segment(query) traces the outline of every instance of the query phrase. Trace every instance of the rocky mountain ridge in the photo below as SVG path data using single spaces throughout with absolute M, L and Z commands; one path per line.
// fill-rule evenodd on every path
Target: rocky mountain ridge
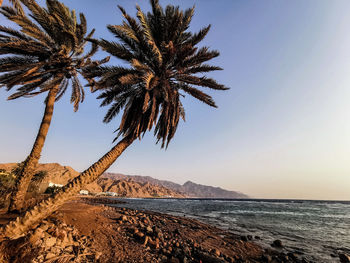
M 125 179 L 131 179 L 136 182 L 145 183 L 149 183 L 155 185 L 161 186 L 183 194 L 184 195 L 191 198 L 224 198 L 243 199 L 250 197 L 240 192 L 226 190 L 219 187 L 208 186 L 199 184 L 189 181 L 188 181 L 182 185 L 169 181 L 163 180 L 159 180 L 149 176 L 130 175 L 126 175 L 118 173 L 105 173 L 102 177 L 116 180 Z
M 130 175 L 126 175 L 118 173 L 105 173 L 96 181 L 86 186 L 85 189 L 92 193 L 107 192 L 116 192 L 119 196 L 130 197 L 175 197 L 180 198 L 184 197 L 197 198 L 249 198 L 248 196 L 239 192 L 226 190 L 219 187 L 215 187 L 198 184 L 189 181 L 182 185 L 169 181 L 163 180 L 159 180 L 149 176 Z M 43 192 L 48 186 L 49 182 L 63 185 L 73 178 L 79 175 L 79 173 L 69 166 L 63 166 L 57 163 L 48 163 L 46 164 L 40 164 L 36 171 L 47 171 L 47 174 L 40 184 L 40 191 Z M 16 167 L 17 163 L 10 163 L 6 164 L 0 164 L 0 168 L 9 171 Z
M 91 193 L 110 192 L 114 192 L 123 197 L 137 197 L 141 198 L 154 197 L 173 197 L 180 198 L 185 197 L 184 195 L 175 191 L 162 186 L 156 185 L 146 182 L 138 182 L 134 181 L 130 178 L 120 179 L 118 180 L 106 178 L 99 178 L 99 179 L 83 188 Z M 37 188 L 38 193 L 42 193 L 46 190 L 50 183 L 64 185 L 73 178 L 79 175 L 79 172 L 68 166 L 63 166 L 57 163 L 50 163 L 46 164 L 39 164 L 37 171 L 46 171 L 47 175 L 43 178 Z M 17 163 L 10 163 L 6 164 L 0 164 L 0 168 L 9 172 L 17 166 Z

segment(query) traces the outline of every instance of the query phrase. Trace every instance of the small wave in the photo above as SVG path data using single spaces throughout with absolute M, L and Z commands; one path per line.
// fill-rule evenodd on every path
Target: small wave
M 271 211 L 253 210 L 244 210 L 238 209 L 240 210 L 233 210 L 221 212 L 219 213 L 230 214 L 257 214 L 276 215 L 284 215 L 301 216 L 314 216 L 314 214 L 307 212 L 301 212 L 283 211 Z

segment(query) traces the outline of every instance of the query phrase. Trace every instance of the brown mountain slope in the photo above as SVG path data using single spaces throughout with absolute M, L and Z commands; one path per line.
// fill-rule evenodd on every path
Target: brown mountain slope
M 149 176 L 127 175 L 116 173 L 106 173 L 101 177 L 117 180 L 124 179 L 131 179 L 137 182 L 144 183 L 148 182 L 154 185 L 162 186 L 164 187 L 183 194 L 188 197 L 195 198 L 220 198 L 241 199 L 245 199 L 250 197 L 240 192 L 226 190 L 219 187 L 208 186 L 194 183 L 189 181 L 182 185 L 169 181 L 163 180 L 159 180 Z
M 130 179 L 124 180 L 125 179 L 116 180 L 105 178 L 100 178 L 97 183 L 101 187 L 103 192 L 116 192 L 119 196 L 128 197 L 176 197 L 180 198 L 185 196 L 176 192 L 168 189 L 164 187 L 155 185 L 148 183 L 144 183 L 136 182 Z
M 179 198 L 184 197 L 184 195 L 165 187 L 148 183 L 136 182 L 129 179 L 125 179 L 117 180 L 105 178 L 101 178 L 96 181 L 86 186 L 85 189 L 92 193 L 109 192 L 114 192 L 123 197 L 165 197 L 170 196 Z M 68 166 L 62 166 L 56 163 L 50 163 L 46 164 L 38 164 L 37 172 L 46 170 L 47 174 L 40 183 L 39 192 L 44 192 L 49 185 L 50 181 L 52 183 L 65 185 L 71 179 L 79 175 L 79 172 Z M 0 164 L 0 169 L 10 171 L 16 167 L 17 163 L 10 163 L 6 164 Z
M 105 173 L 102 177 L 95 182 L 85 187 L 89 192 L 96 193 L 108 191 L 111 192 L 115 192 L 122 196 L 129 197 L 149 197 L 162 196 L 204 198 L 249 198 L 248 196 L 236 191 L 229 191 L 221 188 L 197 184 L 189 181 L 182 185 L 172 182 L 163 180 L 159 180 L 148 176 L 133 176 L 116 173 Z M 69 166 L 62 166 L 56 163 L 51 163 L 47 164 L 40 164 L 37 171 L 44 170 L 48 172 L 48 176 L 44 179 L 40 188 L 45 190 L 50 182 L 58 184 L 66 184 L 71 179 L 77 176 L 79 173 Z M 18 164 L 12 163 L 10 164 L 0 164 L 0 169 L 11 170 Z

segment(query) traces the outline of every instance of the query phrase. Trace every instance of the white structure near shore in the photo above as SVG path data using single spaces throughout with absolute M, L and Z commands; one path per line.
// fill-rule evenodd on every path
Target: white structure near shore
M 87 190 L 80 190 L 79 194 L 82 195 L 89 195 L 89 191 Z
M 51 182 L 49 182 L 48 187 L 62 187 L 65 185 L 60 184 L 56 184 Z
M 95 194 L 98 196 L 111 196 L 115 197 L 118 196 L 118 193 L 114 192 L 102 192 Z

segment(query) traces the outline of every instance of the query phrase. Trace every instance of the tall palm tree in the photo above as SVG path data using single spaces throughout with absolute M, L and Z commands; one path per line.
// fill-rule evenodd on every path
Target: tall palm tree
M 152 13 L 144 14 L 137 6 L 137 13 L 138 21 L 127 14 L 123 8 L 119 7 L 125 19 L 122 25 L 107 27 L 122 43 L 118 43 L 105 40 L 95 41 L 106 51 L 112 55 L 128 62 L 132 66 L 127 68 L 116 66 L 101 66 L 97 68 L 84 70 L 89 77 L 99 77 L 98 81 L 94 86 L 94 90 L 101 90 L 102 106 L 110 105 L 104 121 L 109 122 L 119 112 L 124 109 L 118 135 L 123 137 L 113 148 L 95 163 L 50 198 L 40 203 L 22 217 L 11 223 L 4 229 L 3 235 L 9 238 L 16 238 L 26 232 L 34 223 L 44 219 L 75 194 L 85 185 L 92 182 L 108 169 L 129 145 L 137 138 L 141 138 L 143 134 L 154 126 L 154 132 L 157 140 L 162 142 L 161 147 L 167 146 L 175 133 L 180 117 L 184 117 L 184 110 L 180 101 L 181 91 L 188 94 L 211 106 L 216 106 L 212 98 L 195 87 L 199 86 L 219 90 L 228 89 L 211 78 L 197 76 L 196 74 L 221 69 L 203 63 L 219 55 L 218 51 L 211 51 L 206 47 L 197 49 L 196 45 L 202 40 L 209 31 L 209 26 L 194 34 L 187 31 L 195 9 L 189 9 L 184 12 L 180 11 L 178 7 L 168 6 L 164 9 L 160 6 L 157 0 L 151 0 Z
M 90 52 L 84 54 L 84 47 L 87 42 L 86 38 L 90 38 L 95 30 L 86 35 L 87 29 L 86 20 L 83 14 L 80 14 L 80 24 L 78 22 L 74 11 L 70 11 L 66 6 L 56 0 L 46 0 L 47 8 L 41 7 L 33 0 L 20 0 L 29 9 L 29 17 L 15 8 L 5 6 L 0 8 L 0 13 L 18 26 L 21 31 L 0 25 L 0 72 L 0 86 L 5 86 L 9 92 L 16 87 L 16 91 L 7 99 L 11 100 L 23 97 L 29 97 L 44 93 L 48 94 L 45 101 L 45 110 L 35 142 L 29 155 L 23 163 L 17 177 L 16 185 L 10 201 L 10 211 L 18 211 L 23 208 L 24 198 L 38 162 L 51 121 L 55 102 L 63 96 L 70 84 L 72 88 L 71 101 L 74 105 L 74 111 L 78 109 L 79 103 L 84 100 L 84 90 L 78 78 L 79 73 L 85 78 L 84 68 L 91 68 L 105 61 L 92 62 L 90 58 L 97 50 L 97 44 L 93 44 Z

